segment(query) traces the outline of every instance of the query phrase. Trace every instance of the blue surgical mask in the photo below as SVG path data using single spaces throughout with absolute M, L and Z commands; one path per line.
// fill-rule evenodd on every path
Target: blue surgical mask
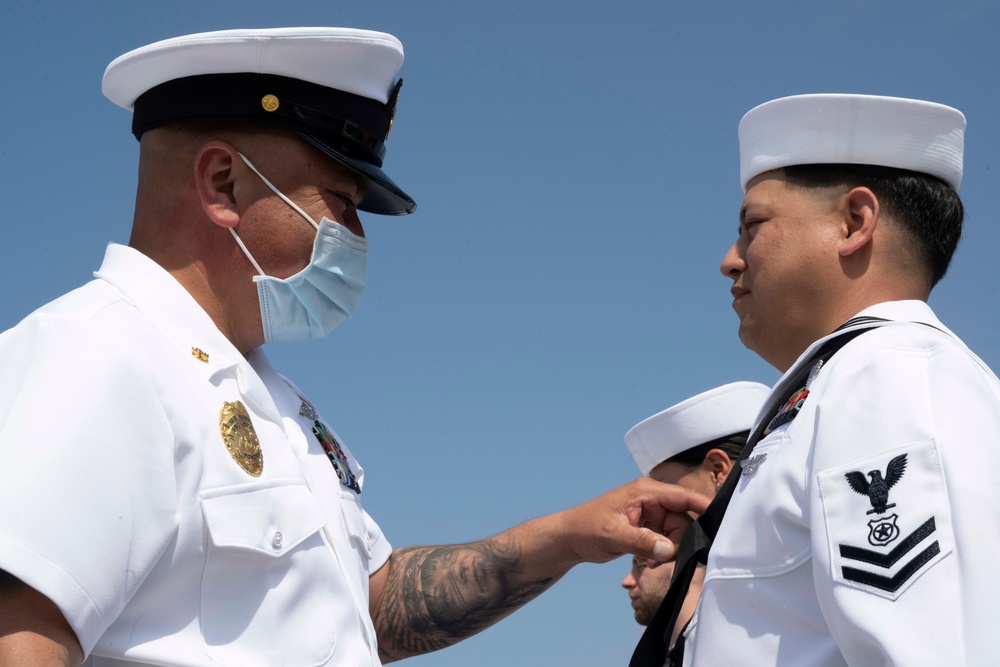
M 259 274 L 253 278 L 257 285 L 265 342 L 275 342 L 322 338 L 338 325 L 352 316 L 360 303 L 366 283 L 367 240 L 352 233 L 344 226 L 326 217 L 318 224 L 298 206 L 266 179 L 250 162 L 246 157 L 240 154 L 241 158 L 262 180 L 272 190 L 314 227 L 317 231 L 309 264 L 299 272 L 285 279 L 267 276 L 252 256 L 234 229 L 229 228 L 237 243 Z

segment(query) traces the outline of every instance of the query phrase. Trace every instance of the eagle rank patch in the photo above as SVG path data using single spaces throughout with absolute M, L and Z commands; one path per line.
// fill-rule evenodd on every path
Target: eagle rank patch
M 839 583 L 894 600 L 904 593 L 922 575 L 952 552 L 954 544 L 947 497 L 938 453 L 933 441 L 927 441 L 858 461 L 845 467 L 820 473 L 818 478 L 825 516 L 833 579 Z
M 231 456 L 242 469 L 253 477 L 260 477 L 263 467 L 263 457 L 258 438 L 249 414 L 245 406 L 240 401 L 224 402 L 220 412 L 219 420 L 222 439 Z

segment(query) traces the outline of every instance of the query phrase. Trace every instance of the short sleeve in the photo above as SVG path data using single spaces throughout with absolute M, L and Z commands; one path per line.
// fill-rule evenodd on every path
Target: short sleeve
M 115 334 L 113 306 L 98 317 L 82 321 L 57 313 L 36 313 L 0 338 L 0 567 L 55 601 L 72 627 L 86 655 L 122 610 L 161 555 L 176 529 L 176 491 L 172 434 L 154 383 L 128 348 L 128 342 Z
M 858 339 L 873 349 L 859 356 L 848 346 L 832 361 L 817 412 L 817 436 L 812 463 L 813 494 L 812 523 L 815 586 L 825 619 L 848 662 L 861 664 L 877 659 L 889 664 L 975 664 L 993 648 L 985 646 L 997 592 L 995 568 L 978 555 L 1000 550 L 997 531 L 983 528 L 996 525 L 1000 515 L 995 501 L 984 501 L 982 474 L 1000 466 L 995 440 L 1000 432 L 1000 402 L 996 380 L 956 343 L 941 334 L 919 330 L 915 332 L 879 331 Z
M 381 568 L 388 559 L 392 551 L 391 545 L 374 519 L 364 510 L 364 520 L 368 543 L 370 550 L 370 559 L 369 572 L 374 572 Z

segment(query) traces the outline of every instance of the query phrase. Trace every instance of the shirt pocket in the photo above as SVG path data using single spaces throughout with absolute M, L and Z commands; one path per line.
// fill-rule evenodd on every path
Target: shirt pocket
M 727 509 L 723 523 L 710 555 L 714 565 L 711 577 L 759 577 L 776 576 L 795 570 L 811 557 L 811 544 L 808 523 L 804 518 L 806 511 L 804 480 L 807 452 L 798 450 L 804 443 L 794 443 L 784 430 L 771 435 L 754 448 L 750 458 L 759 457 L 749 473 L 741 476 L 735 493 Z
M 350 540 L 352 546 L 366 563 L 371 560 L 372 552 L 372 539 L 369 533 L 361 501 L 360 495 L 348 490 L 340 490 L 340 507 L 344 519 L 346 532 Z
M 200 499 L 208 536 L 201 592 L 201 626 L 208 654 L 221 665 L 238 667 L 265 666 L 307 667 L 327 663 L 336 648 L 336 619 L 329 610 L 341 594 L 335 575 L 338 565 L 321 532 L 327 518 L 308 489 L 298 480 L 274 480 L 203 492 Z

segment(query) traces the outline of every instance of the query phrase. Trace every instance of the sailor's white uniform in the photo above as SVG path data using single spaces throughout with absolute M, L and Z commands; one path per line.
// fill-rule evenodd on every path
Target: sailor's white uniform
M 709 556 L 708 568 L 698 612 L 688 631 L 684 665 L 982 665 L 995 663 L 996 603 L 1000 595 L 994 555 L 1000 552 L 1000 498 L 994 476 L 1000 468 L 1000 381 L 939 322 L 926 303 L 907 301 L 879 304 L 859 314 L 911 323 L 880 327 L 849 342 L 814 377 L 794 419 L 778 426 L 753 449 L 751 473 L 741 478 Z M 797 367 L 822 340 L 802 354 Z

